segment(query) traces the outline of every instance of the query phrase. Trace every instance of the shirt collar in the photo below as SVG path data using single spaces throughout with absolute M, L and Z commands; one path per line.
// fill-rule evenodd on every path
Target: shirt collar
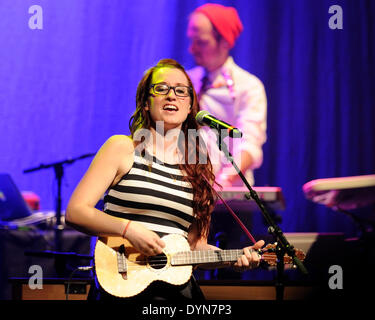
M 229 55 L 226 61 L 225 61 L 223 65 L 215 70 L 210 72 L 206 71 L 206 74 L 210 82 L 211 83 L 215 81 L 218 77 L 222 76 L 223 70 L 224 69 L 226 69 L 230 74 L 230 71 L 234 62 L 232 57 L 230 56 Z

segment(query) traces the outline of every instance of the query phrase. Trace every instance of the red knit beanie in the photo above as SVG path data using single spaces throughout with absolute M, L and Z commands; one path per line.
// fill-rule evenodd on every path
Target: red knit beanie
M 243 26 L 239 17 L 237 11 L 234 7 L 226 7 L 222 5 L 208 3 L 210 4 L 205 4 L 195 9 L 194 13 L 199 12 L 205 15 L 220 34 L 230 44 L 231 48 L 234 46 L 236 40 L 242 31 L 243 30 Z

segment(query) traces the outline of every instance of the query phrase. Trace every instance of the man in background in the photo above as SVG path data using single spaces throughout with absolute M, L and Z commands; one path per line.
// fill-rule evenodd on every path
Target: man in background
M 266 129 L 267 101 L 263 84 L 258 78 L 238 66 L 230 55 L 230 51 L 234 46 L 236 41 L 243 29 L 241 21 L 235 8 L 227 7 L 217 4 L 206 4 L 199 7 L 190 14 L 187 31 L 187 36 L 190 40 L 189 50 L 198 66 L 188 71 L 199 97 L 201 109 L 241 130 L 243 134 L 243 138 L 233 141 L 223 140 L 230 143 L 229 150 L 232 154 L 236 163 L 250 184 L 254 184 L 253 170 L 261 166 L 263 159 L 262 145 L 266 142 Z M 224 186 L 238 186 L 243 184 L 233 167 L 226 159 L 224 155 L 218 148 L 216 144 L 216 135 L 208 129 L 205 139 L 208 146 L 218 182 Z

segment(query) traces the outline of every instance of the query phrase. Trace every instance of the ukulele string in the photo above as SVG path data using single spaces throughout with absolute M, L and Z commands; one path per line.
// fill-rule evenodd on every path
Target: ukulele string
M 149 264 L 156 267 L 166 265 L 168 262 L 168 258 L 164 256 L 154 256 L 150 258 L 142 260 L 136 260 L 128 259 L 128 261 L 137 264 L 141 267 L 145 265 Z M 174 263 L 178 264 L 187 260 L 183 257 L 174 257 L 173 259 Z M 270 258 L 274 256 L 273 254 L 261 253 L 265 258 Z M 210 259 L 208 256 L 207 260 L 208 263 L 217 261 L 216 257 L 213 258 L 213 261 L 209 261 Z M 231 255 L 226 255 L 224 254 L 226 258 L 231 257 L 233 256 Z M 189 257 L 189 260 L 194 260 L 194 258 Z M 190 263 L 185 263 L 188 264 Z
M 136 262 L 136 265 L 134 265 L 130 268 L 135 269 L 143 269 L 148 263 L 146 260 L 142 262 Z M 275 260 L 276 262 L 275 256 L 271 255 L 264 255 L 263 257 L 262 255 L 262 260 L 269 262 L 269 260 Z M 163 267 L 167 265 L 167 261 L 164 262 L 166 263 L 153 263 L 149 265 L 154 268 Z M 185 264 L 175 264 L 177 265 L 172 265 L 175 266 L 182 266 Z M 188 263 L 185 265 L 191 265 L 196 263 Z M 288 263 L 286 262 L 284 261 L 284 263 Z
M 152 262 L 167 262 L 169 258 L 164 255 L 159 255 L 161 256 L 151 256 L 147 259 L 139 260 L 135 260 L 127 258 L 128 261 L 135 263 L 142 264 L 146 264 L 151 261 Z M 238 256 L 238 252 L 242 252 L 242 250 L 234 250 L 234 253 L 231 253 L 220 252 L 222 256 L 227 257 L 225 258 L 232 257 L 233 255 Z M 186 260 L 186 257 L 182 256 L 178 257 L 177 255 L 180 253 L 176 253 L 172 256 L 174 261 L 178 261 L 178 262 Z M 275 254 L 271 253 L 267 253 L 260 250 L 253 250 L 256 252 L 261 255 L 266 256 L 272 256 Z M 197 254 L 200 259 L 202 254 L 203 258 L 204 258 L 204 254 L 207 251 L 202 251 L 203 253 L 201 254 L 199 253 L 200 251 L 192 251 Z M 189 256 L 188 258 L 194 261 L 194 257 Z M 206 259 L 210 260 L 210 257 L 206 257 Z M 216 255 L 215 258 L 213 259 L 216 259 Z

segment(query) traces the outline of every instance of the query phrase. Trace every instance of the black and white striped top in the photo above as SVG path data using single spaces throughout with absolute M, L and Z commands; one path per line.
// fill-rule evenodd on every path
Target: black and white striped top
M 139 222 L 149 229 L 155 232 L 160 236 L 167 234 L 176 233 L 186 237 L 188 229 L 193 220 L 193 192 L 191 184 L 183 180 L 183 174 L 179 168 L 178 164 L 169 164 L 163 163 L 154 157 L 149 156 L 148 159 L 139 155 L 135 154 L 133 166 L 128 173 L 124 175 L 117 185 L 110 188 L 107 194 L 104 198 L 104 212 L 111 215 Z

